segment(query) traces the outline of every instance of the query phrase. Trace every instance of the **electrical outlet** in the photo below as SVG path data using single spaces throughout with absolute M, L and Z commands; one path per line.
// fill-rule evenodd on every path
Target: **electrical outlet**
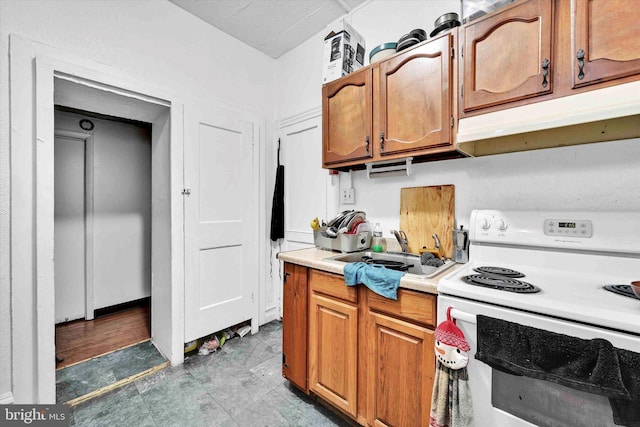
M 355 204 L 355 189 L 353 188 L 342 189 L 342 196 L 341 198 L 342 204 Z

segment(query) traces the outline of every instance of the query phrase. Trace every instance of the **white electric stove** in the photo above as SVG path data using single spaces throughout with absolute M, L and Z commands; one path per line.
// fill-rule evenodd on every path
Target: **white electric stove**
M 640 353 L 640 300 L 631 293 L 630 282 L 640 280 L 640 212 L 559 212 L 474 210 L 470 219 L 469 263 L 439 281 L 438 320 L 443 321 L 448 307 L 453 307 L 452 314 L 472 346 L 471 357 L 477 348 L 475 319 L 478 314 L 584 339 L 605 338 L 616 347 Z M 468 368 L 477 425 L 515 426 L 548 425 L 604 426 L 614 425 L 608 400 L 604 397 L 571 390 L 539 380 L 515 379 L 497 372 L 481 362 L 472 360 Z

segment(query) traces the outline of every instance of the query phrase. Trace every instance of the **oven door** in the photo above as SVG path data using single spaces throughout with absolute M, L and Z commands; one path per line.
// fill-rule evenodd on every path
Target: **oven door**
M 447 307 L 453 307 L 452 314 L 471 347 L 468 367 L 469 381 L 473 404 L 475 425 L 480 426 L 518 427 L 523 426 L 615 426 L 609 401 L 606 397 L 571 389 L 551 382 L 507 374 L 493 369 L 474 357 L 477 347 L 475 316 L 479 314 L 516 323 L 584 339 L 601 338 L 608 340 L 616 347 L 640 353 L 640 337 L 533 314 L 512 309 L 444 295 L 439 295 L 438 300 L 438 323 L 446 319 Z

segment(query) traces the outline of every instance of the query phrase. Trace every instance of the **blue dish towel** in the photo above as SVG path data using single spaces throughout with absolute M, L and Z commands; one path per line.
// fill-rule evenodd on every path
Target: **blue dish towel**
M 388 269 L 386 267 L 362 262 L 347 263 L 344 268 L 344 278 L 346 286 L 353 286 L 359 284 L 363 284 L 376 293 L 390 299 L 397 300 L 397 291 L 401 278 L 404 276 L 405 272 Z

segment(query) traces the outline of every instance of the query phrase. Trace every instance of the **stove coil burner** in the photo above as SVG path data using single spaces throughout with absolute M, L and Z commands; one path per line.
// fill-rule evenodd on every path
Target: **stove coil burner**
M 401 271 L 408 271 L 409 268 L 413 266 L 413 265 L 398 261 L 386 260 L 379 260 L 372 258 L 368 256 L 363 256 L 361 261 L 370 264 L 379 265 L 391 269 Z
M 525 277 L 525 275 L 517 271 L 510 269 L 501 267 L 489 266 L 482 266 L 474 269 L 476 272 L 481 273 L 495 275 L 512 278 L 520 278 Z
M 540 291 L 539 288 L 529 283 L 508 277 L 501 277 L 497 275 L 475 274 L 473 275 L 469 275 L 462 278 L 467 284 L 492 288 L 498 290 L 503 290 L 518 293 L 536 293 Z
M 605 284 L 604 289 L 613 293 L 636 299 L 638 299 L 638 297 L 634 294 L 632 289 L 630 285 L 614 284 L 612 285 L 606 285 Z

